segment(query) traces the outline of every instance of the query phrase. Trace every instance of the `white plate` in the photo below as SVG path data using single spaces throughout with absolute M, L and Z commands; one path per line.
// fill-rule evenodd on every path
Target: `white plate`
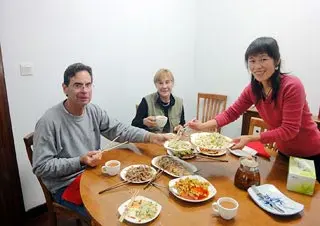
M 204 178 L 198 175 L 192 175 L 190 176 L 186 176 L 179 178 L 173 179 L 169 181 L 169 188 L 170 192 L 178 198 L 185 201 L 192 202 L 203 202 L 208 200 L 212 198 L 216 193 L 217 192 L 214 186 L 208 181 Z M 178 181 L 185 178 L 198 179 L 199 181 L 208 182 L 209 184 L 208 191 L 209 193 L 207 197 L 203 199 L 199 200 L 195 200 L 187 199 L 178 195 L 178 191 L 174 188 L 174 186 L 177 182 Z
M 212 150 L 219 150 L 223 151 L 224 150 L 225 152 L 225 149 L 229 148 L 235 144 L 232 143 L 232 139 L 228 137 L 224 136 L 220 134 L 223 137 L 229 142 L 227 143 L 222 147 L 213 148 L 209 148 L 201 146 L 195 144 L 197 139 L 198 139 L 202 136 L 207 136 L 205 135 L 214 134 L 212 133 L 206 132 L 202 132 L 200 133 L 195 133 L 191 134 L 190 139 L 191 139 L 191 143 L 196 146 L 200 148 Z
M 128 170 L 129 169 L 132 167 L 140 167 L 138 166 L 148 167 L 152 169 L 153 173 L 154 176 L 156 174 L 156 170 L 150 166 L 141 164 L 136 164 L 138 165 L 131 165 L 125 168 L 120 172 L 120 176 L 123 180 L 127 181 L 126 177 L 125 177 Z M 134 183 L 138 184 L 142 183 L 145 183 L 151 180 L 152 178 L 152 177 L 149 179 L 144 181 L 138 182 L 131 182 Z
M 254 156 L 257 154 L 257 151 L 249 147 L 245 146 L 242 150 L 238 149 L 232 150 L 230 148 L 230 152 L 235 155 L 239 157 L 243 157 Z
M 193 165 L 187 162 L 182 160 L 175 156 L 169 156 L 170 157 L 179 162 L 192 174 L 196 172 L 197 170 L 197 168 Z M 159 169 L 163 169 L 160 167 L 156 164 L 158 160 L 165 156 L 167 156 L 169 155 L 163 155 L 155 157 L 154 157 L 151 162 L 153 166 L 154 166 Z M 172 173 L 166 170 L 164 170 L 164 172 L 174 177 L 181 177 L 178 175 L 172 174 Z
M 146 197 L 142 196 L 138 196 L 134 199 L 137 200 L 144 200 L 149 201 L 157 205 L 157 211 L 154 217 L 152 218 L 139 221 L 138 219 L 134 218 L 135 216 L 134 212 L 130 212 L 126 215 L 125 220 L 132 223 L 139 224 L 144 224 L 149 222 L 153 220 L 160 214 L 162 207 L 160 204 Z M 130 201 L 131 201 L 131 198 L 120 205 L 118 209 L 119 214 L 122 215 Z
M 176 149 L 169 147 L 169 142 L 171 141 L 166 141 L 163 146 L 168 150 L 173 151 L 179 151 L 179 149 Z M 190 145 L 190 147 L 188 149 L 192 149 L 192 144 L 190 142 L 186 141 L 181 141 Z M 187 149 L 182 149 L 182 150 L 186 150 Z
M 274 185 L 268 184 L 263 184 L 265 185 L 256 186 L 257 189 L 264 195 L 266 199 L 285 211 L 286 212 L 282 213 L 278 211 L 273 208 L 265 201 L 258 197 L 256 193 L 253 191 L 251 187 L 248 190 L 248 192 L 251 197 L 255 202 L 258 205 L 264 210 L 276 215 L 281 215 L 286 216 L 296 214 L 300 212 L 304 209 L 304 205 L 301 204 L 292 200 L 280 192 Z
M 199 147 L 195 148 L 197 149 L 198 153 L 200 153 L 204 155 L 216 157 L 220 156 L 225 155 L 227 151 L 226 149 L 216 150 L 214 150 L 218 152 L 216 153 L 210 153 L 203 151 L 201 151 Z
M 193 157 L 197 157 L 196 156 L 195 152 L 194 154 L 188 156 L 184 156 L 179 159 L 181 159 L 185 160 L 195 158 Z M 179 156 L 175 156 L 173 152 L 172 151 L 168 149 L 167 152 L 168 155 L 177 157 Z

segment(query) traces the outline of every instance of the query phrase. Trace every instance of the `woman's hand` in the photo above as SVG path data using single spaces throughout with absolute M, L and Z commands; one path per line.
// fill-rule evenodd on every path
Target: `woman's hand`
M 183 126 L 181 125 L 179 125 L 175 127 L 174 128 L 173 132 L 177 132 L 182 129 L 183 129 Z
M 237 143 L 232 147 L 230 148 L 232 149 L 243 149 L 244 146 L 248 143 L 253 141 L 257 141 L 260 140 L 260 135 L 245 135 L 241 136 L 232 140 L 234 141 L 232 142 Z
M 194 119 L 186 123 L 186 127 L 187 126 L 192 129 L 197 130 L 204 131 L 210 129 L 216 129 L 217 127 L 217 121 L 214 119 L 208 121 L 204 123 L 201 122 L 201 121 Z
M 143 119 L 143 124 L 149 128 L 155 127 L 157 126 L 156 121 L 156 120 L 155 116 L 148 116 L 148 117 Z

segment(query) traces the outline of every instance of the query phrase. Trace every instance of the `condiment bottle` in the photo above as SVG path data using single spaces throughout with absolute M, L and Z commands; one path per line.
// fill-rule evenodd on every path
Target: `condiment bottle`
M 234 185 L 241 189 L 246 190 L 253 185 L 260 185 L 260 175 L 258 165 L 257 158 L 258 157 L 255 156 L 251 157 L 241 157 L 240 160 L 240 166 L 235 174 Z

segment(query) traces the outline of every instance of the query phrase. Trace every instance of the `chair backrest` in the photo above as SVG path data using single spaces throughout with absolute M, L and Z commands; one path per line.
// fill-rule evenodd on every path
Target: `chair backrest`
M 259 133 L 263 132 L 267 130 L 267 125 L 261 118 L 251 117 L 250 121 L 249 130 L 248 134 L 251 135 L 255 133 Z
M 268 130 L 268 127 L 264 120 L 260 118 L 255 117 L 251 117 L 250 122 L 249 130 L 248 135 L 251 135 L 256 133 L 260 133 Z M 270 149 L 277 150 L 276 143 L 272 143 L 270 144 L 266 144 L 266 146 Z
M 87 225 L 91 225 L 90 220 L 89 218 L 86 218 L 74 211 L 66 207 L 61 205 L 53 200 L 52 194 L 51 193 L 44 184 L 41 179 L 41 178 L 37 177 L 42 189 L 45 196 L 46 204 L 48 209 L 49 215 L 49 224 L 52 225 L 57 225 L 56 213 L 63 214 L 67 216 L 68 217 L 77 219 L 77 225 L 81 225 L 80 219 L 87 223 Z M 28 157 L 31 164 L 32 166 L 32 156 L 33 152 L 32 148 L 33 144 L 33 139 L 34 133 L 32 132 L 23 138 L 25 145 Z
M 23 138 L 25 145 L 28 157 L 31 164 L 32 166 L 32 156 L 33 152 L 32 148 L 33 144 L 33 137 L 34 133 L 33 132 L 27 135 Z M 53 200 L 52 196 L 50 192 L 43 183 L 41 179 L 38 176 L 37 178 L 38 180 L 44 193 L 48 209 L 49 209 L 53 210 L 53 206 L 52 204 Z
M 197 119 L 201 121 L 201 122 L 205 122 L 213 118 L 217 115 L 222 112 L 226 109 L 227 96 L 225 95 L 216 94 L 202 93 L 198 93 L 197 104 Z M 220 132 L 220 129 L 217 130 Z

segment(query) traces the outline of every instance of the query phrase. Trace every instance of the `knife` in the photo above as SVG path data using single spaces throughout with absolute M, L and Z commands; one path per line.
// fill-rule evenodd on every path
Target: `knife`
M 255 185 L 252 185 L 251 187 L 254 193 L 261 199 L 266 203 L 272 208 L 278 211 L 278 212 L 285 213 L 285 211 L 279 207 L 274 203 L 270 202 L 272 201 L 266 200 L 266 199 L 264 195 L 259 191 Z

